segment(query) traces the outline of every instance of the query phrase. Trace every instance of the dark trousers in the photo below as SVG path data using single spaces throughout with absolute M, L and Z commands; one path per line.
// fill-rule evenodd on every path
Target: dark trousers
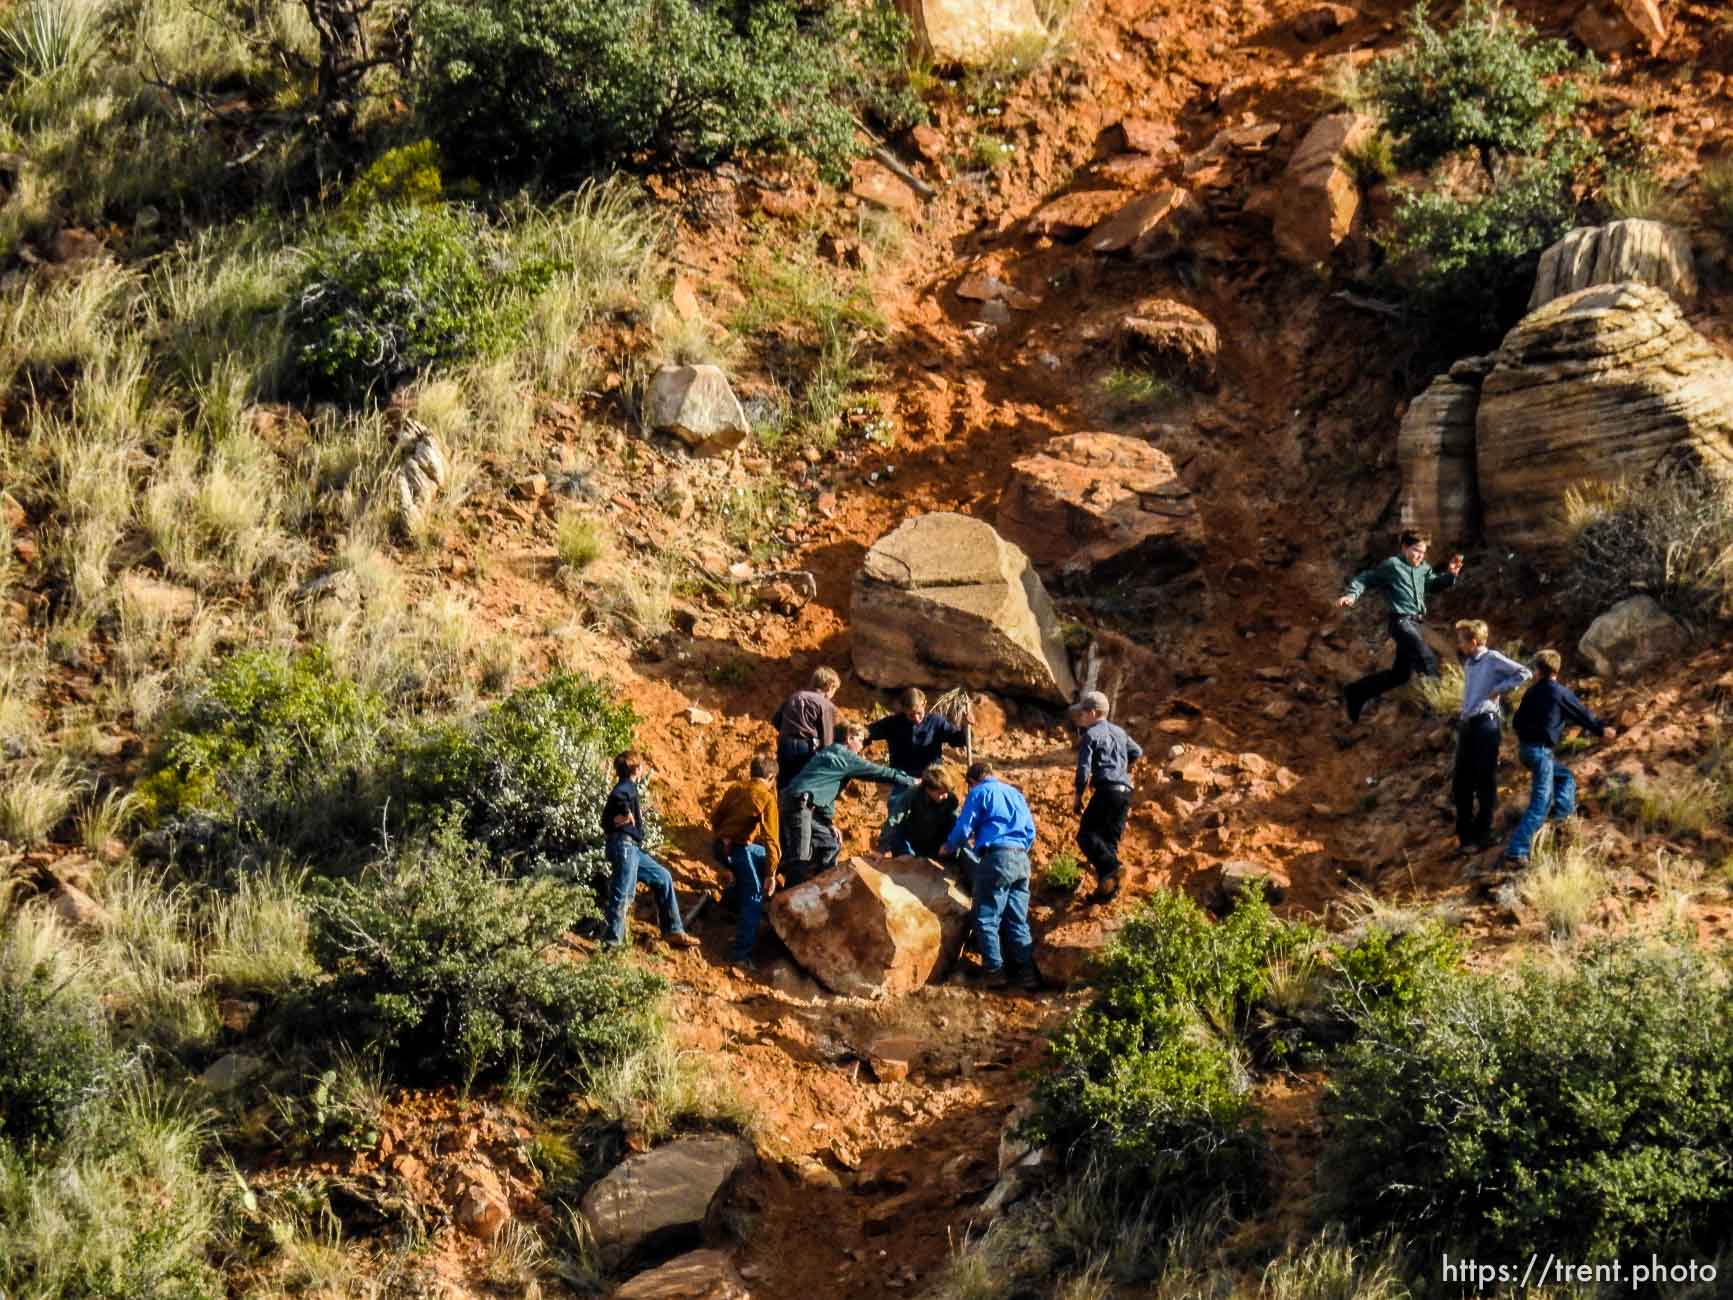
M 1480 712 L 1464 722 L 1459 727 L 1453 779 L 1453 791 L 1458 839 L 1465 846 L 1485 843 L 1491 840 L 1493 814 L 1496 803 L 1496 772 L 1502 732 L 1498 715 Z
M 789 795 L 784 793 L 780 805 L 783 854 L 782 872 L 789 885 L 797 885 L 834 865 L 839 857 L 841 844 L 832 822 L 831 810 L 814 806 L 807 797 Z
M 802 770 L 817 748 L 815 742 L 809 739 L 779 739 L 777 749 L 778 769 L 776 779 L 776 787 L 779 792 L 785 789 Z
M 1405 684 L 1417 673 L 1422 676 L 1435 677 L 1439 674 L 1437 659 L 1424 637 L 1420 620 L 1409 617 L 1390 619 L 1388 631 L 1396 646 L 1395 660 L 1390 668 L 1369 674 L 1348 684 L 1344 692 L 1356 715 L 1369 702 L 1384 693 Z
M 1129 786 L 1112 783 L 1095 786 L 1082 816 L 1076 842 L 1099 879 L 1120 871 L 1118 847 L 1126 825 L 1132 792 Z

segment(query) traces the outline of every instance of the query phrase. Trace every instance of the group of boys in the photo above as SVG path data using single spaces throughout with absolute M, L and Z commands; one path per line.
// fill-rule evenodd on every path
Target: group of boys
M 971 711 L 955 721 L 928 709 L 925 693 L 912 687 L 901 694 L 897 710 L 870 724 L 838 724 L 834 701 L 841 679 L 832 669 L 819 668 L 808 686 L 790 696 L 775 713 L 777 751 L 753 756 L 746 777 L 723 793 L 711 816 L 715 855 L 733 873 L 729 898 L 738 917 L 729 962 L 750 971 L 764 907 L 781 882 L 798 884 L 834 865 L 842 850 L 833 810 L 842 789 L 852 779 L 888 786 L 887 816 L 878 843 L 885 853 L 955 860 L 972 899 L 971 927 L 981 966 L 962 977 L 992 987 L 1040 987 L 1028 917 L 1031 849 L 1035 839 L 1034 820 L 1022 792 L 998 777 L 988 760 L 969 762 L 966 797 L 958 801 L 941 761 L 946 746 L 970 747 Z M 1070 711 L 1080 733 L 1074 805 L 1081 818 L 1077 841 L 1098 877 L 1098 899 L 1114 898 L 1122 880 L 1118 851 L 1132 792 L 1129 769 L 1143 751 L 1122 729 L 1108 721 L 1109 704 L 1102 692 L 1086 692 Z M 602 816 L 611 875 L 605 942 L 624 944 L 627 912 L 639 880 L 649 886 L 669 943 L 689 948 L 667 869 L 644 851 L 638 788 L 649 772 L 640 754 L 630 750 L 615 759 L 616 784 Z M 887 744 L 889 764 L 872 762 L 862 752 L 872 743 Z
M 1452 785 L 1457 837 L 1463 851 L 1475 854 L 1491 846 L 1497 797 L 1496 772 L 1502 738 L 1502 697 L 1533 680 L 1512 717 L 1520 760 L 1531 773 L 1530 801 L 1504 850 L 1504 859 L 1515 868 L 1526 865 L 1535 835 L 1548 818 L 1563 819 L 1574 813 L 1576 784 L 1573 774 L 1558 761 L 1556 752 L 1565 726 L 1573 724 L 1607 740 L 1615 735 L 1612 727 L 1585 708 L 1575 694 L 1559 681 L 1562 659 L 1556 650 L 1544 649 L 1535 656 L 1531 669 L 1488 647 L 1489 627 L 1484 621 L 1464 619 L 1455 624 L 1457 651 L 1462 664 L 1463 684 Z M 1455 554 L 1441 571 L 1426 563 L 1428 537 L 1411 530 L 1400 537 L 1400 552 L 1352 579 L 1337 604 L 1350 608 L 1368 589 L 1382 594 L 1389 608 L 1388 632 L 1397 647 L 1394 665 L 1346 684 L 1342 694 L 1349 722 L 1357 723 L 1365 707 L 1384 692 L 1407 683 L 1415 674 L 1436 678 L 1440 668 L 1422 630 L 1428 594 L 1454 585 L 1463 567 L 1463 557 Z

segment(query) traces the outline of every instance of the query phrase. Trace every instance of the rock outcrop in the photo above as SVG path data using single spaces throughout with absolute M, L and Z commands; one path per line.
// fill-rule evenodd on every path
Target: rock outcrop
M 1139 195 L 1097 224 L 1084 239 L 1084 247 L 1093 253 L 1106 254 L 1126 252 L 1134 256 L 1145 256 L 1177 242 L 1189 226 L 1205 214 L 1205 210 L 1185 188 L 1168 186 Z
M 1304 266 L 1328 261 L 1350 234 L 1361 203 L 1360 185 L 1346 162 L 1347 154 L 1375 133 L 1376 123 L 1368 117 L 1348 112 L 1329 115 L 1314 123 L 1295 151 L 1277 185 L 1261 206 L 1273 217 L 1274 236 L 1279 251 L 1290 260 Z
M 942 971 L 966 938 L 969 902 L 937 867 L 920 859 L 899 859 L 877 864 L 855 857 L 799 885 L 778 892 L 768 910 L 770 923 L 797 962 L 831 991 L 850 996 L 877 997 L 913 991 Z
M 698 1244 L 705 1225 L 725 1187 L 750 1156 L 750 1148 L 737 1138 L 715 1136 L 682 1139 L 624 1160 L 586 1192 L 580 1206 L 604 1264 L 611 1268 L 642 1253 Z
M 1590 0 L 1578 14 L 1571 29 L 1572 34 L 1597 53 L 1607 55 L 1635 52 L 1658 53 L 1665 43 L 1667 32 L 1666 23 L 1656 0 Z
M 1578 649 L 1599 676 L 1610 678 L 1627 677 L 1675 656 L 1684 649 L 1688 639 L 1684 628 L 1665 611 L 1652 596 L 1635 595 L 1620 602 L 1593 620 L 1579 642 Z
M 707 1249 L 687 1253 L 661 1266 L 633 1277 L 613 1292 L 614 1300 L 752 1300 L 745 1282 L 726 1253 L 719 1250 Z
M 1558 299 L 1526 317 L 1506 338 L 1482 387 L 1478 411 L 1476 457 L 1486 536 L 1500 546 L 1544 550 L 1558 541 L 1557 522 L 1565 493 L 1577 484 L 1639 479 L 1672 462 L 1691 462 L 1717 478 L 1733 480 L 1733 365 L 1687 323 L 1668 293 L 1649 284 L 1625 283 L 1584 289 Z
M 1016 461 L 1000 502 L 997 527 L 1004 538 L 1021 547 L 1040 571 L 1054 576 L 1097 572 L 1106 575 L 1132 574 L 1154 581 L 1166 580 L 1195 567 L 1205 551 L 1204 529 L 1195 500 L 1165 453 L 1139 438 L 1109 433 L 1082 433 L 1053 438 L 1038 454 Z
M 1442 548 L 1479 539 L 1480 513 L 1476 460 L 1476 420 L 1482 383 L 1493 364 L 1491 357 L 1476 357 L 1457 362 L 1447 374 L 1439 376 L 1412 403 L 1402 419 L 1397 441 L 1401 488 L 1399 512 L 1401 525 L 1430 533 Z
M 1531 312 L 1560 297 L 1596 285 L 1636 281 L 1658 286 L 1685 306 L 1695 298 L 1698 286 L 1691 243 L 1684 231 L 1656 220 L 1625 219 L 1602 226 L 1577 228 L 1543 252 L 1528 307 Z
M 670 432 L 702 455 L 720 454 L 738 446 L 752 429 L 744 411 L 721 369 L 712 365 L 664 366 L 654 374 L 645 398 L 644 422 L 653 432 Z
M 851 614 L 854 667 L 863 679 L 878 686 L 961 686 L 1060 703 L 1070 700 L 1074 683 L 1053 605 L 1026 554 L 982 521 L 952 512 L 915 516 L 879 540 L 868 553 L 854 584 Z
M 1077 191 L 1054 198 L 1027 218 L 1027 228 L 1031 234 L 1063 241 L 1075 241 L 1095 230 L 1121 210 L 1125 203 L 1124 192 L 1116 189 Z
M 419 526 L 446 481 L 448 470 L 448 461 L 437 435 L 413 419 L 405 419 L 398 438 L 399 464 L 394 476 L 399 516 L 405 526 L 412 529 Z
M 898 6 L 910 20 L 915 41 L 936 62 L 967 65 L 988 62 L 1013 44 L 1041 39 L 1047 33 L 1032 0 L 898 0 Z
M 1141 303 L 1122 320 L 1120 340 L 1122 350 L 1131 356 L 1149 361 L 1183 376 L 1192 386 L 1210 391 L 1217 387 L 1217 370 L 1220 347 L 1219 334 L 1213 322 L 1198 310 L 1174 299 L 1156 298 Z

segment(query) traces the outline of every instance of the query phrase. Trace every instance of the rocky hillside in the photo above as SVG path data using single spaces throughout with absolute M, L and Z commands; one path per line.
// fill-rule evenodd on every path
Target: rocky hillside
M 565 87 L 575 118 L 529 109 L 503 133 L 461 67 L 462 9 L 437 3 L 400 26 L 325 0 L 234 18 L 172 0 L 31 0 L 5 19 L 3 659 L 0 674 L 9 927 L 0 978 L 0 1293 L 23 1296 L 390 1295 L 850 1296 L 1424 1295 L 1441 1280 L 1392 1243 L 1485 1227 L 1338 1203 L 1378 1167 L 1342 1164 L 1343 1133 L 1373 1150 L 1361 1043 L 1426 1050 L 1396 1025 L 1431 964 L 1466 1006 L 1527 960 L 1525 981 L 1600 979 L 1596 945 L 1641 935 L 1715 961 L 1733 929 L 1725 630 L 1733 613 L 1733 22 L 1692 0 L 1579 0 L 1440 8 L 1433 34 L 1532 24 L 1532 83 L 1387 75 L 1418 43 L 1405 5 L 1081 0 L 1075 6 L 912 0 L 885 57 L 874 29 L 755 28 L 759 61 L 821 91 L 731 142 L 693 126 L 620 145 L 579 76 L 490 45 L 487 64 Z M 842 671 L 841 714 L 874 717 L 907 685 L 975 692 L 974 750 L 1026 793 L 1037 823 L 1032 919 L 1048 990 L 1000 994 L 948 981 L 967 903 L 926 869 L 855 866 L 815 942 L 774 906 L 755 973 L 731 968 L 708 812 L 772 733 L 774 708 L 821 665 Z M 1387 660 L 1382 613 L 1335 598 L 1408 525 L 1467 556 L 1432 625 L 1479 616 L 1514 658 L 1552 645 L 1612 740 L 1568 743 L 1586 815 L 1522 871 L 1456 847 L 1448 794 L 1458 676 L 1405 689 L 1348 725 L 1339 686 Z M 1714 1114 L 1688 1135 L 1618 1129 L 1606 1185 L 1485 1245 L 1546 1245 L 1575 1221 L 1587 1256 L 1713 1259 L 1733 1196 L 1719 1172 L 1674 1195 L 1669 1164 L 1627 1221 L 1611 1210 L 1654 1150 L 1728 1149 Z M 650 759 L 661 847 L 700 948 L 659 946 L 645 898 L 628 957 L 600 954 L 593 825 L 611 753 L 632 743 Z M 1145 751 L 1123 851 L 1131 883 L 1108 905 L 1076 887 L 1069 699 L 1099 688 Z M 1156 1028 L 1090 1055 L 1114 994 L 1182 931 L 1246 981 L 1145 1009 Z M 1731 1060 L 1723 1006 L 1708 992 L 1647 1022 L 1717 1024 L 1702 1078 Z M 844 860 L 872 851 L 880 792 L 841 797 Z M 1185 1165 L 1150 1114 L 1202 1124 L 1215 1164 Z M 1502 831 L 1529 792 L 1509 742 L 1499 771 Z M 1179 1076 L 1112 1066 L 1202 1043 Z M 1500 92 L 1492 128 L 1430 110 Z M 1652 1115 L 1668 1094 L 1622 1075 L 1604 1087 Z M 1668 979 L 1608 966 L 1646 997 Z M 1363 971 L 1406 941 L 1382 982 Z

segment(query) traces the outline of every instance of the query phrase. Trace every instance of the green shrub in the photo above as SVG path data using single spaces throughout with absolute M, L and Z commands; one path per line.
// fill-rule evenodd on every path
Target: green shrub
M 558 265 L 543 257 L 518 258 L 474 211 L 457 206 L 399 203 L 369 209 L 357 224 L 337 228 L 307 251 L 305 272 L 288 311 L 297 362 L 307 389 L 354 401 L 375 395 L 428 368 L 495 354 L 521 334 L 534 296 L 550 284 Z
M 1084 872 L 1077 856 L 1066 850 L 1055 856 L 1047 865 L 1041 877 L 1042 888 L 1059 893 L 1075 893 L 1081 884 Z
M 1398 933 L 1374 925 L 1354 945 L 1336 955 L 1336 968 L 1343 981 L 1349 1005 L 1361 1008 L 1383 1005 L 1404 1009 L 1414 1006 L 1438 978 L 1460 970 L 1467 943 L 1434 922 L 1428 922 Z
M 496 858 L 520 858 L 526 868 L 551 869 L 583 881 L 606 875 L 599 816 L 612 782 L 612 756 L 631 746 L 637 718 L 628 704 L 614 704 L 605 686 L 584 677 L 561 672 L 539 685 L 517 691 L 468 724 L 434 728 L 417 739 L 404 757 L 402 779 L 408 797 L 423 809 L 459 809 L 466 834 L 484 846 Z M 654 847 L 660 826 L 646 808 L 647 843 Z
M 226 660 L 203 687 L 174 710 L 150 758 L 150 773 L 138 788 L 144 808 L 157 818 L 197 811 L 233 821 L 243 836 L 312 844 L 365 839 L 376 831 L 365 787 L 384 717 L 384 701 L 336 675 L 325 653 L 316 648 L 291 656 L 275 651 L 246 651 Z
M 48 969 L 17 970 L 0 968 L 0 1138 L 26 1150 L 63 1138 L 81 1106 L 100 1096 L 116 1061 L 97 1008 L 67 988 L 58 987 Z
M 385 1058 L 431 1079 L 467 1081 L 516 1060 L 541 1060 L 554 1069 L 589 1068 L 645 1043 L 660 978 L 608 957 L 581 962 L 548 959 L 544 951 L 574 926 L 598 914 L 592 896 L 584 889 L 551 879 L 505 880 L 488 868 L 486 851 L 464 839 L 453 819 L 358 881 L 337 881 L 315 909 L 314 958 L 333 977 L 311 994 L 316 1013 L 348 1039 L 373 1045 Z
M 1425 167 L 1458 150 L 1474 149 L 1489 165 L 1492 153 L 1537 154 L 1548 143 L 1553 129 L 1573 112 L 1581 97 L 1579 88 L 1563 74 L 1598 71 L 1593 59 L 1578 60 L 1561 40 L 1540 40 L 1534 31 L 1490 0 L 1468 0 L 1458 21 L 1445 32 L 1430 25 L 1424 0 L 1411 13 L 1412 40 L 1396 54 L 1371 65 L 1367 79 L 1373 100 L 1383 115 L 1385 129 L 1399 140 L 1399 158 L 1407 166 Z
M 1097 1164 L 1131 1200 L 1147 1201 L 1151 1212 L 1170 1217 L 1217 1196 L 1236 1206 L 1257 1200 L 1263 1189 L 1265 1142 L 1257 1129 L 1242 1070 L 1218 1030 L 1242 1022 L 1266 985 L 1268 965 L 1310 941 L 1309 931 L 1279 923 L 1256 890 L 1221 924 L 1214 923 L 1184 895 L 1159 892 L 1139 908 L 1096 962 L 1093 1002 L 1061 1028 L 1052 1043 L 1053 1069 L 1036 1088 L 1035 1136 L 1060 1145 L 1069 1164 Z
M 800 5 L 788 0 L 711 3 L 694 0 L 595 0 L 585 4 L 538 0 L 428 0 L 418 16 L 416 77 L 422 113 L 450 158 L 475 173 L 520 175 L 544 170 L 567 176 L 597 164 L 617 165 L 628 160 L 706 165 L 743 151 L 797 150 L 816 159 L 834 179 L 857 152 L 857 111 L 896 128 L 925 115 L 901 77 L 908 26 L 887 0 L 863 4 Z
M 1462 198 L 1438 191 L 1402 193 L 1393 221 L 1394 228 L 1384 239 L 1392 274 L 1408 295 L 1411 309 L 1427 324 L 1439 345 L 1470 349 L 1493 343 L 1524 314 L 1541 252 L 1574 226 L 1578 205 L 1571 185 L 1585 157 L 1581 149 L 1560 145 L 1543 161 L 1521 162 L 1486 195 Z
M 1458 976 L 1436 982 L 1409 1007 L 1390 1002 L 1365 1019 L 1337 1077 L 1320 1185 L 1336 1189 L 1330 1211 L 1363 1236 L 1398 1234 L 1462 1252 L 1516 1258 L 1538 1249 L 1585 1261 L 1611 1259 L 1664 1241 L 1707 1245 L 1733 1212 L 1733 996 L 1722 973 L 1696 950 L 1653 950 L 1626 944 L 1592 949 L 1571 969 L 1528 966 L 1510 976 Z
M 396 204 L 419 205 L 437 204 L 443 196 L 442 160 L 437 145 L 430 140 L 419 140 L 384 152 L 356 177 L 344 195 L 342 208 L 359 219 L 375 206 Z

